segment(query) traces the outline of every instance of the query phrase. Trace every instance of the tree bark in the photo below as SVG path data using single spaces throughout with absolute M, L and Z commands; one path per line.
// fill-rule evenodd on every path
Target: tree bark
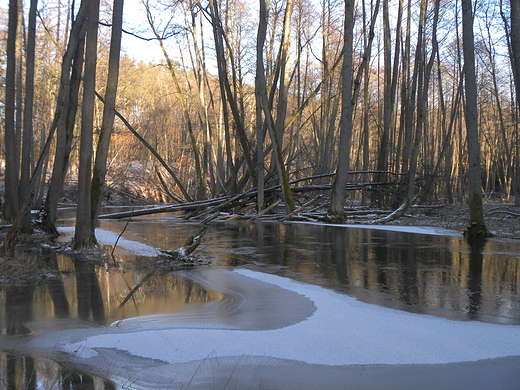
M 513 70 L 516 99 L 516 115 L 517 121 L 520 114 L 520 0 L 510 0 L 511 12 L 511 48 L 510 53 Z M 520 204 L 520 159 L 518 141 L 518 135 L 516 135 L 516 156 L 513 177 L 513 193 L 515 196 L 516 204 Z M 516 134 L 518 134 L 518 123 L 516 123 Z
M 92 180 L 91 199 L 91 234 L 94 235 L 94 230 L 97 225 L 98 217 L 101 207 L 103 196 L 107 166 L 107 161 L 115 115 L 116 97 L 118 85 L 121 43 L 123 16 L 123 0 L 114 0 L 113 4 L 112 27 L 112 32 L 109 57 L 109 65 L 104 107 L 102 125 L 100 131 L 96 152 L 94 168 Z
M 76 225 L 73 243 L 74 249 L 84 249 L 92 246 L 95 242 L 95 237 L 92 235 L 93 229 L 91 225 L 91 203 L 92 159 L 93 129 L 96 77 L 97 57 L 97 40 L 99 13 L 99 0 L 90 0 L 89 6 L 86 45 L 85 52 L 85 63 L 81 125 L 79 160 L 77 208 L 76 217 Z
M 462 0 L 463 36 L 464 72 L 466 97 L 465 112 L 467 142 L 468 146 L 469 166 L 468 178 L 469 212 L 469 222 L 465 233 L 468 238 L 484 238 L 490 236 L 484 221 L 482 201 L 482 191 L 480 149 L 478 126 L 477 88 L 476 85 L 475 62 L 473 26 L 472 0 Z
M 265 208 L 265 195 L 264 190 L 265 186 L 264 155 L 265 126 L 264 125 L 262 103 L 262 91 L 266 90 L 265 81 L 265 74 L 263 53 L 266 37 L 268 20 L 269 0 L 259 0 L 259 20 L 256 45 L 256 66 L 255 89 L 256 113 L 256 130 L 257 144 L 256 157 L 258 189 L 257 198 L 257 211 L 260 212 Z
M 30 192 L 31 166 L 31 161 L 33 154 L 33 117 L 34 85 L 35 55 L 36 33 L 36 22 L 37 0 L 31 0 L 29 13 L 26 56 L 25 98 L 24 107 L 23 134 L 20 185 L 19 189 L 20 195 L 20 199 L 24 200 L 28 197 L 33 195 Z M 24 219 L 22 230 L 23 233 L 31 233 L 31 217 L 29 212 Z
M 330 214 L 331 220 L 344 222 L 345 218 L 344 204 L 345 188 L 347 181 L 350 164 L 350 153 L 352 129 L 352 119 L 354 107 L 352 88 L 353 58 L 353 38 L 354 16 L 354 0 L 345 0 L 344 39 L 343 62 L 341 74 L 342 109 L 340 123 L 340 136 L 338 156 L 338 164 L 332 187 L 331 195 Z
M 18 28 L 18 19 L 19 7 L 18 0 L 10 0 L 8 14 L 8 32 L 7 37 L 5 87 L 5 126 L 4 130 L 5 152 L 5 190 L 3 214 L 5 220 L 11 222 L 13 221 L 18 210 L 18 201 L 19 197 L 18 190 L 19 168 L 18 156 L 16 152 L 18 149 L 16 131 L 15 111 L 16 95 L 16 39 Z

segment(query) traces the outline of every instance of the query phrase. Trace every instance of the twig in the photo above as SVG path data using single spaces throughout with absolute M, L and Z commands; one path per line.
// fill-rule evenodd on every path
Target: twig
M 111 256 L 115 263 L 114 255 L 114 252 L 119 241 L 123 234 L 126 230 L 129 223 L 132 218 L 132 215 L 130 215 L 123 229 L 119 235 L 118 236 L 114 244 L 111 252 Z M 132 210 L 133 212 L 133 209 Z

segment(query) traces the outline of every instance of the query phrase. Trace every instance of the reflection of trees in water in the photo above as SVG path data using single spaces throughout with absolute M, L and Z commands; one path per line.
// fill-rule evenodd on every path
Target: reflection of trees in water
M 96 272 L 95 266 L 87 261 L 80 259 L 73 259 L 76 272 L 76 280 L 78 308 L 78 318 L 84 320 L 92 320 L 97 323 L 102 324 L 105 322 L 105 317 L 104 304 L 99 282 Z
M 469 303 L 468 312 L 471 318 L 477 318 L 481 308 L 482 302 L 482 283 L 483 261 L 483 253 L 485 245 L 485 240 L 479 239 L 474 239 L 469 241 L 470 252 L 469 256 L 468 277 L 468 283 L 467 287 L 469 298 Z
M 48 291 L 51 297 L 53 303 L 54 313 L 56 317 L 61 318 L 68 317 L 70 314 L 70 309 L 69 304 L 65 290 L 63 279 L 59 277 L 48 278 L 47 283 Z M 57 257 L 54 251 L 50 250 L 46 255 L 46 260 L 47 264 L 52 270 L 57 271 L 59 270 L 58 262 L 57 261 Z
M 37 288 L 37 284 L 34 280 L 19 284 L 9 285 L 4 286 L 5 298 L 5 316 L 0 325 L 4 328 L 6 333 L 11 335 L 16 334 L 26 334 L 31 331 L 25 326 L 27 322 L 33 320 L 33 310 L 35 302 L 35 292 Z M 54 315 L 57 317 L 65 317 L 69 315 L 69 305 L 64 290 L 63 280 L 59 277 L 49 277 L 45 282 L 51 299 L 53 303 Z M 43 259 L 50 270 L 58 272 L 58 267 L 55 254 L 51 249 L 42 251 Z
M 141 280 L 133 286 L 128 285 L 127 293 L 117 307 L 122 308 L 129 303 L 133 305 L 137 312 L 139 312 L 139 307 L 153 306 L 165 303 L 172 309 L 179 305 L 186 303 L 204 303 L 216 299 L 220 297 L 220 293 L 208 291 L 205 287 L 189 278 L 183 277 L 176 273 L 169 270 L 164 270 L 156 269 L 141 277 Z M 165 312 L 173 311 L 165 308 Z
M 10 335 L 21 334 L 27 334 L 31 332 L 26 326 L 28 321 L 32 320 L 32 311 L 33 293 L 35 289 L 35 283 L 25 283 L 21 285 L 9 286 L 5 291 L 5 321 L 6 333 Z
M 36 358 L 29 356 L 16 356 L 5 353 L 0 353 L 0 389 L 22 389 L 26 390 L 47 389 L 101 390 L 116 390 L 112 382 L 77 371 L 66 368 L 55 362 L 49 360 Z
M 288 266 L 290 270 L 301 274 L 322 276 L 333 281 L 338 281 L 346 287 L 353 286 L 388 294 L 385 302 L 390 304 L 393 297 L 402 304 L 421 312 L 425 308 L 436 308 L 469 315 L 492 315 L 520 319 L 520 260 L 511 255 L 511 248 L 500 248 L 500 242 L 489 242 L 483 255 L 483 248 L 470 250 L 465 241 L 457 238 L 365 229 L 354 229 L 305 225 L 282 226 L 273 224 L 258 224 L 253 237 L 257 243 L 259 253 L 267 253 L 267 263 Z M 370 299 L 378 300 L 383 296 L 373 295 Z M 237 235 L 236 246 L 242 242 Z

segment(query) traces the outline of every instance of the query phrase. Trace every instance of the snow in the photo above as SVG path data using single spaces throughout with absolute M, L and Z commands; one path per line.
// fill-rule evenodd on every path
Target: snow
M 287 223 L 296 224 L 308 224 L 320 226 L 350 228 L 362 229 L 379 230 L 391 231 L 395 232 L 410 233 L 428 235 L 457 236 L 462 236 L 461 233 L 456 231 L 437 227 L 413 226 L 387 225 L 373 225 L 351 224 L 333 224 L 317 222 L 295 221 L 290 221 Z
M 232 271 L 222 270 L 230 281 L 234 280 L 246 290 L 249 286 L 262 284 L 265 291 L 283 289 L 299 295 L 302 300 L 310 300 L 315 308 L 311 315 L 307 313 L 294 323 L 271 327 L 246 329 L 234 326 L 232 322 L 221 321 L 217 327 L 197 322 L 196 312 L 191 318 L 184 313 L 167 317 L 142 317 L 121 321 L 104 329 L 69 337 L 64 332 L 59 335 L 61 349 L 83 359 L 96 358 L 99 351 L 109 349 L 125 351 L 132 355 L 178 364 L 208 359 L 242 356 L 281 359 L 332 366 L 345 365 L 404 364 L 442 364 L 473 361 L 520 355 L 520 326 L 491 324 L 474 321 L 458 321 L 401 311 L 361 302 L 352 297 L 318 286 L 300 283 L 280 276 L 240 268 Z M 426 234 L 447 234 L 445 229 L 392 226 L 365 226 L 367 228 Z M 120 237 L 117 245 L 140 254 L 154 255 L 158 250 L 142 243 Z M 114 245 L 119 235 L 98 228 L 95 235 L 102 244 Z M 270 298 L 274 316 L 287 310 L 287 303 L 281 294 L 279 299 Z M 208 305 L 209 310 L 215 310 L 209 314 L 217 320 L 222 314 L 217 306 Z M 253 295 L 243 298 L 251 300 L 250 307 L 263 301 L 255 301 L 255 296 L 263 297 L 257 290 Z M 229 308 L 229 312 L 240 312 L 242 306 L 235 302 L 235 307 Z M 72 234 L 74 228 L 59 228 L 63 232 Z M 261 308 L 256 316 L 262 321 Z M 364 226 L 354 225 L 358 229 Z
M 117 246 L 137 256 L 156 256 L 160 253 L 159 249 L 138 241 L 130 240 L 119 236 L 119 234 L 109 231 L 97 228 L 95 231 L 95 235 L 97 240 L 100 245 L 109 245 L 114 246 L 117 241 Z M 59 227 L 58 231 L 65 236 L 60 237 L 60 242 L 66 242 L 70 241 L 74 233 L 74 227 Z
M 174 364 L 216 358 L 239 356 L 250 356 L 293 360 L 311 364 L 336 365 L 403 364 L 442 364 L 520 355 L 520 326 L 456 321 L 424 315 L 404 312 L 358 301 L 354 298 L 317 286 L 299 283 L 290 279 L 245 269 L 227 271 L 236 278 L 264 284 L 266 288 L 280 288 L 291 291 L 311 300 L 316 308 L 314 313 L 301 321 L 278 329 L 260 330 L 248 330 L 204 328 L 187 322 L 181 327 L 154 327 L 153 322 L 147 321 L 140 327 L 135 327 L 135 322 L 127 329 L 119 323 L 109 334 L 94 334 L 61 346 L 67 352 L 74 353 L 79 358 L 95 358 L 99 349 L 111 348 L 124 351 L 136 356 L 155 359 Z M 284 311 L 284 302 L 280 300 L 278 310 Z

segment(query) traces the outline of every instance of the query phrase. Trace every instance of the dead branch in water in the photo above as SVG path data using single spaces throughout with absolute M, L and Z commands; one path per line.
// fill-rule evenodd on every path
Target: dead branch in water
M 204 226 L 195 236 L 191 235 L 182 247 L 175 250 L 161 250 L 160 252 L 165 254 L 171 257 L 177 261 L 183 261 L 188 260 L 187 258 L 191 255 L 200 244 L 202 238 L 207 230 L 207 226 Z
M 160 252 L 164 254 L 165 261 L 159 267 L 154 269 L 145 276 L 138 284 L 134 286 L 119 305 L 119 308 L 123 307 L 133 296 L 139 289 L 144 284 L 153 276 L 159 272 L 168 271 L 188 266 L 207 265 L 211 262 L 207 259 L 192 256 L 193 253 L 201 243 L 202 238 L 207 230 L 207 226 L 204 226 L 195 236 L 191 235 L 182 247 L 175 250 L 161 250 Z

